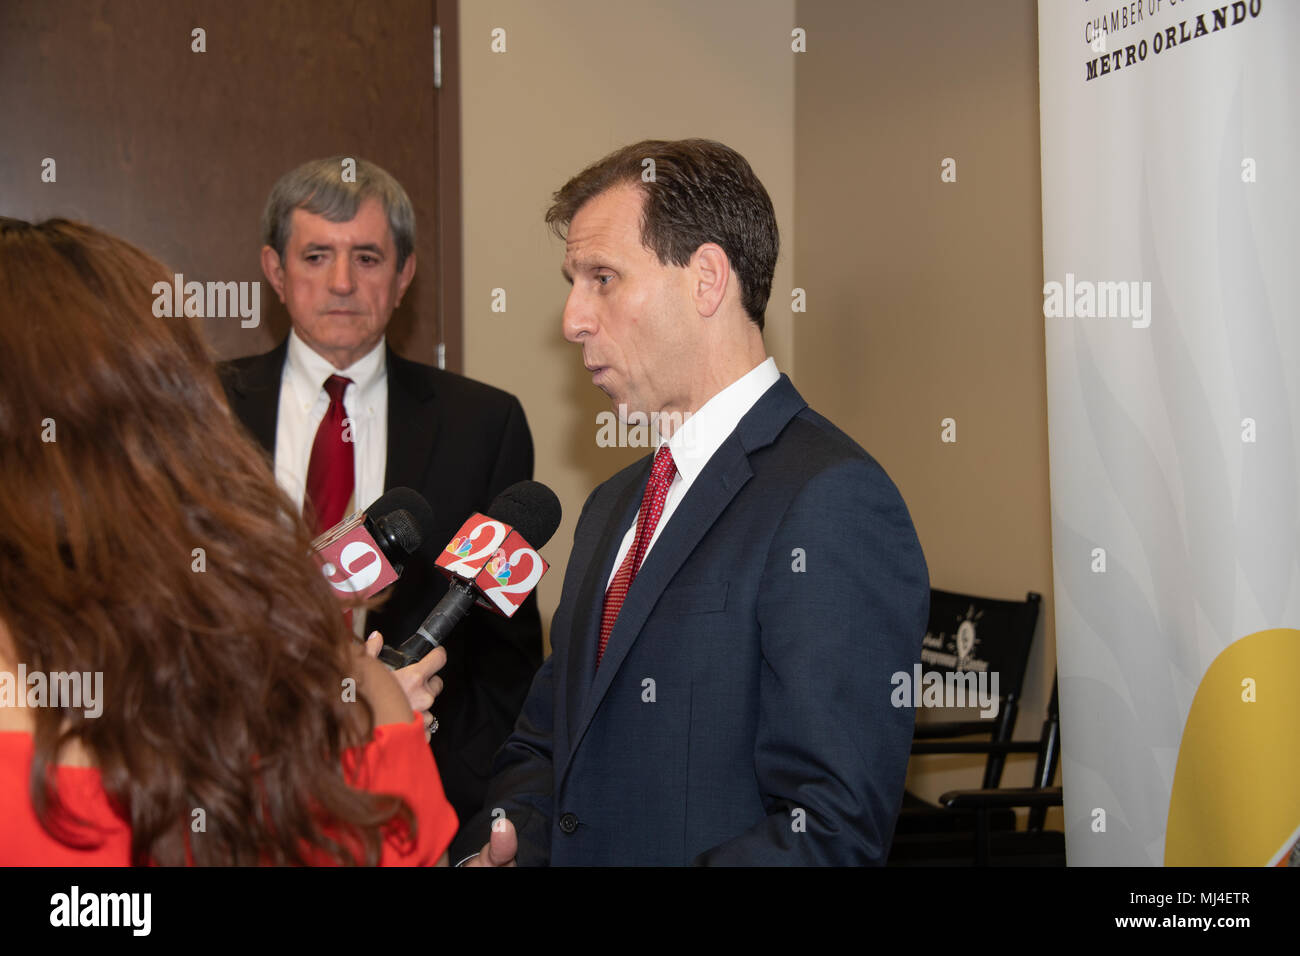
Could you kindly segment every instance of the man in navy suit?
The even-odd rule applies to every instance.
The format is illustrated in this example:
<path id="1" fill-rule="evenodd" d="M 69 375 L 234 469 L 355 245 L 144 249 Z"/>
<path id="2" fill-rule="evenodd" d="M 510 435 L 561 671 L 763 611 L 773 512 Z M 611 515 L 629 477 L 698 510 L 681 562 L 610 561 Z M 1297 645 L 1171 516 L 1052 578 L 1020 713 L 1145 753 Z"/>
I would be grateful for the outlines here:
<path id="1" fill-rule="evenodd" d="M 808 406 L 766 353 L 761 332 L 779 243 L 771 199 L 742 156 L 716 142 L 643 142 L 619 150 L 580 173 L 560 190 L 546 219 L 567 241 L 563 272 L 572 285 L 563 316 L 564 337 L 582 348 L 584 364 L 621 413 L 649 415 L 666 439 L 656 453 L 596 487 L 582 510 L 552 631 L 553 653 L 538 673 L 512 735 L 497 756 L 483 814 L 466 825 L 453 848 L 469 864 L 879 864 L 885 861 L 902 798 L 915 714 L 891 706 L 892 673 L 912 671 L 928 621 L 929 585 L 926 565 L 905 504 L 887 474 L 860 446 Z"/>
<path id="2" fill-rule="evenodd" d="M 266 277 L 290 314 L 292 329 L 287 339 L 270 352 L 223 363 L 221 373 L 230 407 L 272 459 L 277 480 L 297 504 L 309 497 L 320 434 L 330 419 L 329 381 L 338 379 L 346 438 L 343 480 L 353 495 L 338 495 L 342 515 L 367 506 L 389 488 L 404 486 L 420 491 L 434 510 L 434 528 L 379 610 L 365 616 L 365 632 L 379 630 L 389 644 L 401 644 L 447 591 L 447 581 L 433 569 L 438 553 L 472 512 L 485 511 L 500 490 L 532 476 L 534 446 L 518 399 L 496 388 L 399 357 L 384 340 L 388 322 L 415 274 L 414 211 L 404 188 L 382 168 L 358 158 L 353 175 L 343 176 L 354 160 L 338 157 L 307 162 L 282 176 L 273 188 L 264 213 L 262 263 Z M 415 709 L 426 710 L 436 697 L 437 724 L 432 747 L 446 794 L 463 821 L 480 809 L 494 753 L 510 731 L 532 678 L 542 660 L 542 632 L 534 596 L 509 620 L 475 607 L 447 643 L 419 664 L 397 673 Z"/>

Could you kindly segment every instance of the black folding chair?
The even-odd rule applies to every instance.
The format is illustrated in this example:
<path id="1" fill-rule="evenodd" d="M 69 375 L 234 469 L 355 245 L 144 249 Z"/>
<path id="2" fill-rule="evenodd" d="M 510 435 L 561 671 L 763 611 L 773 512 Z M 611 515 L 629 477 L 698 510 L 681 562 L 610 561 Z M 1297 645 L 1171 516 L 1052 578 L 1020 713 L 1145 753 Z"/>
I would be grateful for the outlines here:
<path id="1" fill-rule="evenodd" d="M 913 757 L 934 754 L 985 754 L 986 758 L 981 789 L 998 788 L 1008 753 L 1037 753 L 1037 741 L 1012 741 L 1027 662 L 1041 606 L 1041 595 L 1030 591 L 1024 601 L 1009 601 L 932 589 L 928 631 L 921 652 L 922 673 L 955 674 L 997 674 L 999 695 L 997 717 L 971 720 L 917 723 L 912 748 Z M 973 831 L 978 821 L 971 809 L 936 806 L 907 791 L 895 832 L 895 846 L 905 844 L 909 835 Z M 986 813 L 984 823 L 994 830 L 1012 830 L 1015 825 L 1015 813 L 1008 808 Z"/>
<path id="2" fill-rule="evenodd" d="M 940 803 L 949 809 L 974 811 L 977 821 L 974 836 L 974 860 L 979 867 L 993 863 L 1020 865 L 1065 865 L 1064 833 L 1043 829 L 1048 807 L 1062 806 L 1062 787 L 1051 785 L 1059 759 L 1060 733 L 1057 684 L 1054 682 L 1048 713 L 1041 732 L 1033 786 L 1025 788 L 1003 788 L 949 791 L 940 796 Z M 1030 808 L 1027 830 L 993 833 L 989 825 L 989 815 L 997 809 Z"/>
<path id="3" fill-rule="evenodd" d="M 1048 807 L 1062 806 L 1062 787 L 1052 785 L 1060 755 L 1060 730 L 1057 686 L 1055 680 L 1048 710 L 1038 741 L 1032 743 L 1037 753 L 1033 784 L 1029 787 L 1010 788 L 1002 787 L 950 791 L 941 795 L 939 804 L 948 810 L 973 815 L 974 825 L 972 830 L 912 835 L 895 844 L 896 854 L 891 851 L 890 865 L 967 865 L 1064 866 L 1066 862 L 1064 833 L 1044 829 Z M 1029 808 L 1027 829 L 995 828 L 990 824 L 994 814 L 1013 813 L 1015 808 Z M 984 744 L 991 752 L 1023 752 L 1023 742 L 1014 742 L 1014 749 L 995 742 Z"/>

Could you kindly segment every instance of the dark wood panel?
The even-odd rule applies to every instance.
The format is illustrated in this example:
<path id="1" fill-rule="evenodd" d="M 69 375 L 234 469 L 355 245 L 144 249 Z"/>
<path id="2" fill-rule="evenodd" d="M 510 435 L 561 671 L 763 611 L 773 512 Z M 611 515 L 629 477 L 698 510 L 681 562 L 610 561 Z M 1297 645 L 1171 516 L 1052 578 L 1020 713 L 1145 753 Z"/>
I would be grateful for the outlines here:
<path id="1" fill-rule="evenodd" d="M 261 280 L 259 218 L 269 188 L 280 174 L 306 159 L 336 154 L 365 157 L 389 170 L 408 190 L 417 211 L 417 278 L 389 329 L 397 349 L 419 361 L 434 362 L 438 337 L 438 105 L 433 83 L 434 0 L 225 2 L 5 0 L 0 9 L 0 209 L 25 220 L 60 215 L 81 219 L 135 241 L 191 280 Z M 243 330 L 237 319 L 206 319 L 211 342 L 224 358 L 268 349 L 288 328 L 288 316 L 263 281 L 261 326 Z M 41 183 L 41 163 L 46 156 L 57 162 L 57 183 Z M 448 366 L 459 365 L 459 308 L 445 324 L 457 326 L 457 348 L 448 352 Z M 192 52 L 191 30 L 206 30 L 206 53 Z M 458 275 L 459 224 L 442 242 L 456 246 Z"/>

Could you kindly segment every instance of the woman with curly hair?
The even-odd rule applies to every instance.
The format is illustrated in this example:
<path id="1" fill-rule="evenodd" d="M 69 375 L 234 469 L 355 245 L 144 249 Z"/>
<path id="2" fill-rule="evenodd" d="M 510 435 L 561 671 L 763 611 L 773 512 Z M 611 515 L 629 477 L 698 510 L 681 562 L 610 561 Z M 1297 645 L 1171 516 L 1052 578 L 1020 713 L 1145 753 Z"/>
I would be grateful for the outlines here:
<path id="1" fill-rule="evenodd" d="M 153 315 L 154 284 L 170 281 L 170 271 L 135 247 L 90 227 L 58 219 L 36 225 L 0 218 L 0 757 L 0 862 L 40 865 L 410 863 L 441 862 L 457 824 L 425 741 L 422 723 L 385 667 L 361 653 L 310 553 L 310 532 L 228 410 L 212 361 L 191 320 Z M 98 691 L 93 707 L 57 698 L 75 673 Z"/>

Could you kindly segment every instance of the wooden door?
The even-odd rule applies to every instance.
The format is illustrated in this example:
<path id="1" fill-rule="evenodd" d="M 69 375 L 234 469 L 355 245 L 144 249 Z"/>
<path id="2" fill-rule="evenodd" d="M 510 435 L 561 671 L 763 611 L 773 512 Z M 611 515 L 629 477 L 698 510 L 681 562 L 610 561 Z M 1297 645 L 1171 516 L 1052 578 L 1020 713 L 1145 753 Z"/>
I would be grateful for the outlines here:
<path id="1" fill-rule="evenodd" d="M 411 195 L 417 214 L 417 277 L 390 325 L 390 338 L 400 353 L 435 364 L 440 341 L 446 345 L 447 367 L 460 368 L 458 111 L 455 101 L 455 2 L 388 0 L 382 3 L 317 0 L 164 1 L 6 0 L 0 8 L 0 213 L 30 220 L 67 215 L 113 232 L 148 250 L 191 281 L 262 281 L 260 326 L 243 329 L 238 318 L 206 318 L 208 337 L 223 358 L 266 351 L 288 331 L 288 316 L 264 281 L 259 264 L 261 211 L 270 187 L 281 174 L 306 159 L 337 154 L 364 157 L 391 171 Z M 443 36 L 443 90 L 434 89 L 434 25 L 440 16 Z M 452 168 L 440 170 L 440 154 Z"/>

